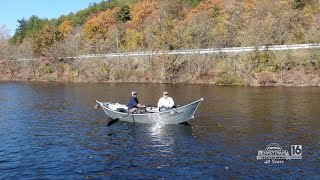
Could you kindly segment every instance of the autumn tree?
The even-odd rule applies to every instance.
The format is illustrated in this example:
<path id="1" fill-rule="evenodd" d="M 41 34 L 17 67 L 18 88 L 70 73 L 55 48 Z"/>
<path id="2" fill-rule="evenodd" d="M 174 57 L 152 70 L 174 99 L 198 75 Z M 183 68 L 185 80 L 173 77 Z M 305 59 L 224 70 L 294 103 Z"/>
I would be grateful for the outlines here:
<path id="1" fill-rule="evenodd" d="M 226 30 L 223 24 L 225 19 L 221 20 L 223 9 L 223 2 L 220 0 L 210 0 L 202 2 L 196 7 L 189 12 L 186 18 L 185 23 L 186 28 L 184 32 L 185 34 L 185 39 L 187 42 L 187 44 L 193 44 L 193 47 L 197 48 L 204 47 L 212 47 L 214 42 L 223 37 L 223 32 L 224 34 Z"/>
<path id="2" fill-rule="evenodd" d="M 67 37 L 72 33 L 73 29 L 73 25 L 71 21 L 67 20 L 67 21 L 62 22 L 60 26 L 58 26 L 58 29 L 61 34 L 63 37 Z"/>
<path id="3" fill-rule="evenodd" d="M 143 30 L 145 46 L 149 49 L 154 50 L 169 50 L 178 49 L 180 45 L 179 46 L 178 40 L 176 36 L 177 32 L 173 32 L 175 31 L 174 24 L 175 20 L 169 20 L 167 19 L 166 21 L 162 21 L 154 22 L 145 28 L 144 32 Z"/>
<path id="4" fill-rule="evenodd" d="M 272 24 L 272 35 L 274 38 L 274 43 L 277 44 L 284 44 L 287 40 L 288 35 L 289 37 L 290 29 L 292 29 L 292 24 L 291 24 L 295 14 L 292 9 L 289 3 L 285 1 L 274 1 L 276 2 L 272 2 L 269 10 L 271 18 Z"/>
<path id="5" fill-rule="evenodd" d="M 124 48 L 129 51 L 134 51 L 142 47 L 143 47 L 143 43 L 142 45 L 143 39 L 143 34 L 142 32 L 135 29 L 129 28 L 127 28 L 125 34 L 125 41 Z"/>
<path id="6" fill-rule="evenodd" d="M 117 22 L 116 19 L 115 10 L 107 10 L 96 15 L 87 20 L 83 28 L 85 36 L 90 40 L 94 42 L 96 40 L 100 39 L 100 38 L 104 39 L 106 38 L 106 34 L 109 28 Z"/>
<path id="7" fill-rule="evenodd" d="M 54 26 L 49 24 L 46 24 L 42 29 L 32 36 L 33 47 L 33 51 L 36 57 L 46 56 L 47 57 L 52 57 L 57 58 L 57 55 L 54 54 L 49 50 L 52 45 L 58 41 L 61 40 L 62 36 L 57 27 Z"/>
<path id="8" fill-rule="evenodd" d="M 317 4 L 314 0 L 306 0 L 302 1 L 298 1 L 300 3 L 299 8 L 294 9 L 294 15 L 292 18 L 292 28 L 288 37 L 290 41 L 290 43 L 308 43 L 313 42 L 311 43 L 316 43 L 320 41 L 319 35 L 320 23 L 320 5 L 319 1 Z M 296 1 L 295 1 L 296 4 L 298 2 Z"/>
<path id="9" fill-rule="evenodd" d="M 149 24 L 144 31 L 145 38 L 144 38 L 147 45 L 149 49 L 161 49 L 170 50 L 179 49 L 184 46 L 184 40 L 183 31 L 181 31 L 181 24 L 183 24 L 183 21 L 191 8 L 190 4 L 186 1 L 178 0 L 162 0 L 158 5 L 157 13 L 152 16 L 154 16 L 153 21 L 149 23 Z"/>
<path id="10" fill-rule="evenodd" d="M 88 17 L 89 17 L 94 14 L 98 13 L 102 11 L 106 11 L 108 8 L 108 1 L 101 1 L 101 2 L 97 4 L 98 3 L 93 3 L 89 5 L 89 7 L 79 11 L 74 14 L 74 15 L 70 17 L 72 22 L 75 26 L 80 26 L 84 25 Z"/>
<path id="11" fill-rule="evenodd" d="M 145 32 L 144 34 L 143 30 L 144 32 L 151 23 L 155 20 L 158 10 L 158 3 L 154 0 L 146 1 L 148 0 L 144 0 L 136 3 L 131 7 L 131 11 L 130 12 L 131 16 L 131 20 L 127 21 L 126 23 L 126 27 L 127 27 L 124 31 L 125 33 L 123 37 L 124 41 L 123 42 L 123 47 L 129 49 L 127 50 L 142 49 L 140 48 L 145 49 L 148 43 L 144 41 Z"/>
<path id="12" fill-rule="evenodd" d="M 133 28 L 137 28 L 135 29 L 141 28 L 144 26 L 148 25 L 148 22 L 152 22 L 154 19 L 154 18 L 158 12 L 158 2 L 155 0 L 143 0 L 134 4 L 132 8 L 131 18 L 132 20 L 127 22 L 130 27 Z"/>
<path id="13" fill-rule="evenodd" d="M 186 16 L 192 8 L 188 2 L 184 0 L 164 0 L 158 5 L 159 7 L 158 11 L 160 19 L 175 19 L 181 21 L 183 21 L 186 17 Z M 157 20 L 156 18 L 155 20 Z"/>

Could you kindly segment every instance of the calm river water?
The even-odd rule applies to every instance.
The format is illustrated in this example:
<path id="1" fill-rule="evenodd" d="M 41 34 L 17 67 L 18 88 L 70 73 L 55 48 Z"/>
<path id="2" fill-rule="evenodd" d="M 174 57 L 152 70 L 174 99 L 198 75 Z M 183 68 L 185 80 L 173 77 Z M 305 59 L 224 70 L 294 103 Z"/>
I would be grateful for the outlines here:
<path id="1" fill-rule="evenodd" d="M 122 84 L 93 84 L 29 83 L 1 82 L 0 87 L 0 179 L 107 179 L 111 178 L 124 179 L 143 179 L 166 178 L 190 179 L 194 178 L 209 179 L 226 179 L 259 178 L 268 179 L 280 177 L 286 179 L 301 178 L 320 179 L 320 88 L 307 87 L 221 87 L 204 85 Z M 152 125 L 118 122 L 108 127 L 109 120 L 101 109 L 94 110 L 95 100 L 126 103 L 132 90 L 137 91 L 139 100 L 144 104 L 156 104 L 163 90 L 167 90 L 176 103 L 181 105 L 203 97 L 204 101 L 200 106 L 193 120 L 187 125 L 166 125 L 156 124 Z M 277 143 L 291 154 L 291 145 L 302 145 L 302 159 L 278 161 L 284 163 L 278 164 L 268 163 L 264 160 L 257 160 L 258 150 L 264 150 L 269 143 Z"/>

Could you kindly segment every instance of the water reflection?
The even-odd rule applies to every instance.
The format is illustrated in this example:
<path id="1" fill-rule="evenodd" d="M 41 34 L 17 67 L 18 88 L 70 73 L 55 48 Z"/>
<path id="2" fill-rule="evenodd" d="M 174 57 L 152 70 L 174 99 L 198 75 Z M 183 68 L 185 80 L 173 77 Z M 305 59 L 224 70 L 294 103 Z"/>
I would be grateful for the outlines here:
<path id="1" fill-rule="evenodd" d="M 173 151 L 173 149 L 172 149 L 175 142 L 174 141 L 172 134 L 169 134 L 169 132 L 165 125 L 161 123 L 157 123 L 155 124 L 149 128 L 150 132 L 150 137 L 151 145 L 149 146 L 155 147 L 156 150 L 158 154 L 156 155 L 164 156 L 168 156 L 172 155 Z"/>

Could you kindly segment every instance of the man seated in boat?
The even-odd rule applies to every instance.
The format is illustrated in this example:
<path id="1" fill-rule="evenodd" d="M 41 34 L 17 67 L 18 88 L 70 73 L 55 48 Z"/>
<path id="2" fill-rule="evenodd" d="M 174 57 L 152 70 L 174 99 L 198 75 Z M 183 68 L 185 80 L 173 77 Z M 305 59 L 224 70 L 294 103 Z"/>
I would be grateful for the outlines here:
<path id="1" fill-rule="evenodd" d="M 158 104 L 159 111 L 165 111 L 169 109 L 172 109 L 174 106 L 174 102 L 172 98 L 168 96 L 168 94 L 165 90 L 163 93 L 163 96 L 159 99 Z"/>
<path id="2" fill-rule="evenodd" d="M 134 91 L 132 91 L 132 95 L 129 100 L 128 103 L 128 113 L 134 113 L 132 112 L 138 113 L 138 110 L 142 108 L 146 109 L 145 108 L 145 105 L 143 105 L 139 104 L 139 102 L 137 98 L 137 93 Z"/>

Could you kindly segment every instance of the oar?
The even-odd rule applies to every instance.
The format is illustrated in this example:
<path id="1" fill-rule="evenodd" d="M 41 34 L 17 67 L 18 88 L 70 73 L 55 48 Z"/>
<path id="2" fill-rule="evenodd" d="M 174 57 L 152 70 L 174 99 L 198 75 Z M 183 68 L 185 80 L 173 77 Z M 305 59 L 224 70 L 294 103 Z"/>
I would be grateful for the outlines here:
<path id="1" fill-rule="evenodd" d="M 133 115 L 131 114 L 133 113 L 137 110 L 134 111 L 123 116 L 119 118 L 114 119 L 108 122 L 107 126 L 110 126 L 117 122 L 121 119 L 129 115 Z"/>

